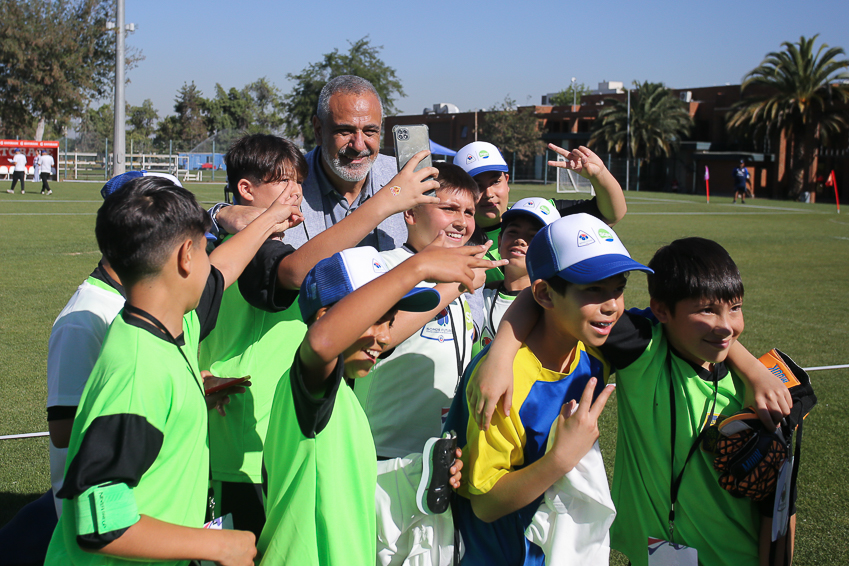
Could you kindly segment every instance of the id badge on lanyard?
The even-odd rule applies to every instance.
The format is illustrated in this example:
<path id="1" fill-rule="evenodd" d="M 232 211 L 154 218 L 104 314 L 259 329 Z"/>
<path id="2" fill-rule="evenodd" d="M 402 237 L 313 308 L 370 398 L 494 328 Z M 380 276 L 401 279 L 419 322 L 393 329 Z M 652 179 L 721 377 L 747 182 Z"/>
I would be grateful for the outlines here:
<path id="1" fill-rule="evenodd" d="M 647 550 L 648 554 L 648 562 L 649 566 L 698 566 L 698 558 L 696 549 L 664 540 L 649 537 Z"/>

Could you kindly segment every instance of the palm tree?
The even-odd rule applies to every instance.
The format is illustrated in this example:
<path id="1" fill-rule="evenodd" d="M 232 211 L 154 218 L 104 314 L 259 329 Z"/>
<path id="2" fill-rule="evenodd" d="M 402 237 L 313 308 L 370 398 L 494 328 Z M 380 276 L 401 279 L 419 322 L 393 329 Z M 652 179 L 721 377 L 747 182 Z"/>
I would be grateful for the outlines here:
<path id="1" fill-rule="evenodd" d="M 829 48 L 824 42 L 814 53 L 814 43 L 818 35 L 808 39 L 802 36 L 797 43 L 782 42 L 783 51 L 768 53 L 763 62 L 746 76 L 741 87 L 742 98 L 735 106 L 727 122 L 729 130 L 748 131 L 756 136 L 783 133 L 792 148 L 791 161 L 790 196 L 795 197 L 811 183 L 814 171 L 810 170 L 822 141 L 846 128 L 849 123 L 844 105 L 849 102 L 849 84 L 842 82 L 849 78 L 849 60 L 837 58 L 845 53 L 842 48 Z M 843 103 L 844 109 L 835 108 L 835 103 Z"/>
<path id="2" fill-rule="evenodd" d="M 630 143 L 631 155 L 641 161 L 647 161 L 662 155 L 668 157 L 676 150 L 682 137 L 688 133 L 692 125 L 692 120 L 684 104 L 672 92 L 661 83 L 640 82 L 634 81 L 635 89 L 631 97 L 630 123 Z M 619 153 L 625 149 L 628 120 L 627 100 L 607 99 L 604 108 L 599 112 L 596 128 L 591 136 L 590 145 L 601 144 L 606 146 L 607 150 Z"/>

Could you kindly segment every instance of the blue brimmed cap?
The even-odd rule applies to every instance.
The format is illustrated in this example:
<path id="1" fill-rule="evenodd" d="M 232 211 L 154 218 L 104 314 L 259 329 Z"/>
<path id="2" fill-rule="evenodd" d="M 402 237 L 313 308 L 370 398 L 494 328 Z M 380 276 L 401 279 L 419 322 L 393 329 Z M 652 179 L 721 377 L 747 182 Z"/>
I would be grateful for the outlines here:
<path id="1" fill-rule="evenodd" d="M 113 177 L 105 184 L 101 190 L 101 194 L 104 199 L 120 189 L 127 183 L 132 180 L 140 177 L 151 176 L 166 178 L 181 188 L 182 186 L 181 182 L 174 176 L 166 173 L 154 172 L 143 170 L 133 170 Z"/>
<path id="2" fill-rule="evenodd" d="M 528 216 L 542 223 L 543 226 L 550 224 L 561 218 L 561 217 L 555 206 L 547 199 L 536 197 L 522 199 L 518 201 L 509 209 L 502 214 L 501 219 L 502 227 L 512 218 L 519 216 Z"/>
<path id="3" fill-rule="evenodd" d="M 322 307 L 329 306 L 388 271 L 381 255 L 373 247 L 366 246 L 343 250 L 319 262 L 306 276 L 301 286 L 298 301 L 303 320 L 307 321 Z M 428 287 L 414 287 L 395 305 L 400 311 L 423 312 L 436 308 L 440 301 L 440 292 Z"/>
<path id="4" fill-rule="evenodd" d="M 564 217 L 546 226 L 536 234 L 528 249 L 526 257 L 526 264 L 531 280 L 548 279 L 556 275 L 572 283 L 579 284 L 586 284 L 602 280 L 618 274 L 630 271 L 654 272 L 644 265 L 631 259 L 630 255 L 613 230 L 598 218 L 584 213 L 580 213 Z"/>
<path id="5" fill-rule="evenodd" d="M 493 144 L 484 142 L 477 141 L 469 144 L 460 149 L 454 157 L 453 163 L 461 167 L 472 177 L 481 173 L 489 171 L 494 171 L 509 172 L 508 167 L 499 150 Z"/>

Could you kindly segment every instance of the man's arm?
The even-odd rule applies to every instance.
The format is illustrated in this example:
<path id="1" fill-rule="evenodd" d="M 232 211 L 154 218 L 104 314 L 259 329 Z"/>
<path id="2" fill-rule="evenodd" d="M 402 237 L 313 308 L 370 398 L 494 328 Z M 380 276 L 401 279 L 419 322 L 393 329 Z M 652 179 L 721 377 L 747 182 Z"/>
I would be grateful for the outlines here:
<path id="1" fill-rule="evenodd" d="M 593 404 L 592 398 L 596 382 L 596 378 L 591 378 L 586 385 L 579 405 L 574 399 L 564 404 L 557 422 L 554 443 L 551 450 L 535 462 L 519 470 L 512 471 L 501 477 L 487 493 L 478 495 L 472 494 L 470 498 L 473 510 L 480 520 L 491 522 L 528 505 L 539 497 L 560 478 L 573 469 L 592 447 L 599 435 L 597 423 L 599 416 L 614 388 L 613 384 L 605 387 Z"/>
<path id="2" fill-rule="evenodd" d="M 549 166 L 573 170 L 591 182 L 595 191 L 598 208 L 607 224 L 612 226 L 619 222 L 625 215 L 627 211 L 627 206 L 623 192 L 619 184 L 598 156 L 588 148 L 583 146 L 569 151 L 550 143 L 548 148 L 566 158 L 566 161 L 548 161 Z"/>
<path id="3" fill-rule="evenodd" d="M 354 247 L 358 244 L 385 219 L 397 213 L 402 212 L 421 204 L 436 204 L 440 200 L 436 197 L 425 196 L 424 192 L 439 188 L 438 181 L 425 179 L 438 176 L 438 170 L 432 167 L 414 171 L 419 162 L 427 156 L 430 152 L 418 152 L 389 183 L 344 219 L 311 239 L 293 253 L 282 260 L 278 267 L 278 285 L 286 289 L 297 290 L 308 272 L 320 261 L 344 249 Z"/>

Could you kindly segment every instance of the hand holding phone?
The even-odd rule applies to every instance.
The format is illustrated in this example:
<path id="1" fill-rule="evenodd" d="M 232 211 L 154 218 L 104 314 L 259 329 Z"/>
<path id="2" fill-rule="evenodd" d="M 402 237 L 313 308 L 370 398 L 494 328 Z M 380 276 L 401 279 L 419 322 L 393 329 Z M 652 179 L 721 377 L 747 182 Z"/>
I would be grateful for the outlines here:
<path id="1" fill-rule="evenodd" d="M 429 131 L 427 125 L 423 124 L 418 124 L 414 125 L 397 125 L 393 127 L 393 136 L 395 147 L 398 171 L 400 172 L 411 158 L 418 153 L 422 151 L 430 151 Z M 423 168 L 432 166 L 432 160 L 429 154 L 416 165 L 414 172 Z M 434 190 L 423 193 L 428 196 L 435 196 L 436 192 Z M 429 180 L 432 178 L 428 178 L 424 180 Z"/>

